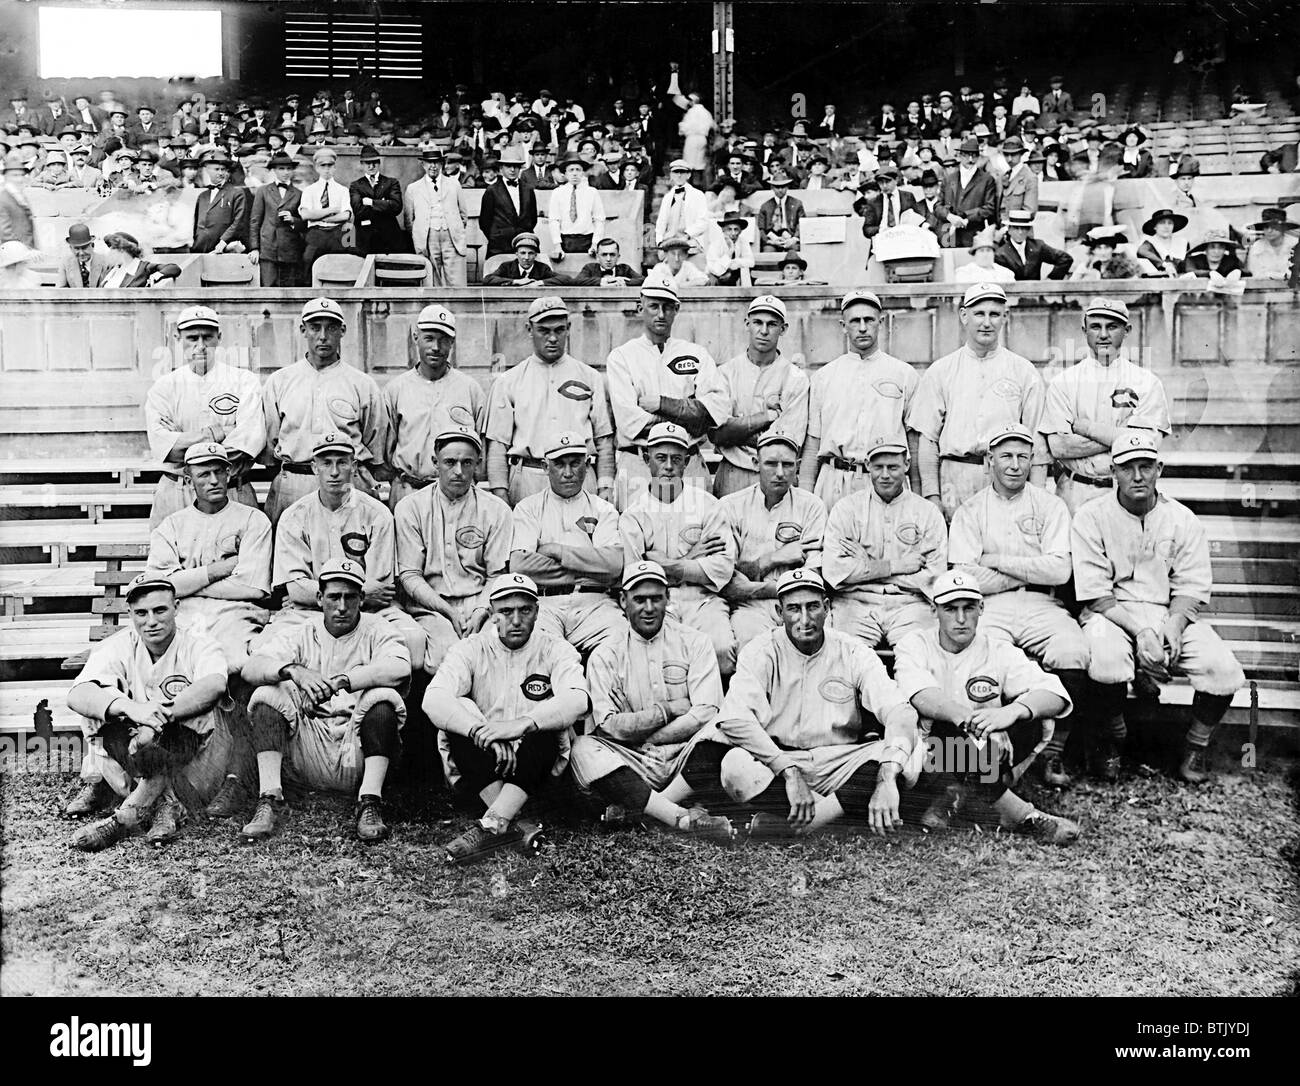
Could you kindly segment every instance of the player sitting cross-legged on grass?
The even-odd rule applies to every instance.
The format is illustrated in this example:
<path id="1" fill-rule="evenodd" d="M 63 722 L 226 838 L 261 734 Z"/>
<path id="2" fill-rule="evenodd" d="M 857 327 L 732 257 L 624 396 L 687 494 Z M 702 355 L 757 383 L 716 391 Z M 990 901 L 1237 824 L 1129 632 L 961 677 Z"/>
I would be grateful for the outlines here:
<path id="1" fill-rule="evenodd" d="M 707 633 L 667 617 L 669 593 L 665 569 L 654 561 L 638 561 L 628 567 L 622 579 L 621 604 L 630 624 L 627 633 L 610 639 L 592 653 L 587 670 L 596 727 L 594 733 L 576 738 L 572 754 L 573 774 L 581 789 L 594 793 L 607 804 L 603 821 L 615 824 L 647 815 L 674 829 L 728 842 L 735 835 L 729 820 L 698 807 L 683 807 L 692 791 L 680 774 L 695 741 L 722 703 L 722 686 L 715 652 Z"/>
<path id="2" fill-rule="evenodd" d="M 589 700 L 578 654 L 565 640 L 538 627 L 538 588 L 529 576 L 513 573 L 500 575 L 488 586 L 492 622 L 449 648 L 423 699 L 423 711 L 438 731 L 438 741 L 448 782 L 459 792 L 478 796 L 486 807 L 485 815 L 446 847 L 448 860 L 470 863 L 502 847 L 520 843 L 526 835 L 518 817 L 529 797 L 568 766 L 573 726 L 588 710 Z"/>

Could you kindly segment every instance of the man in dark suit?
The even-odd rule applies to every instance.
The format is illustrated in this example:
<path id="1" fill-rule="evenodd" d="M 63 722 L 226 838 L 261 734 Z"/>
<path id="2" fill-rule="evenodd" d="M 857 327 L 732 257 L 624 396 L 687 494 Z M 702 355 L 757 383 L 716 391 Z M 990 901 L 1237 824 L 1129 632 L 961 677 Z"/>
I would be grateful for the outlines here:
<path id="1" fill-rule="evenodd" d="M 246 188 L 234 184 L 230 179 L 231 161 L 225 150 L 215 149 L 204 156 L 200 164 L 206 171 L 211 185 L 199 194 L 195 209 L 194 241 L 190 251 L 198 253 L 244 252 L 248 247 L 251 204 L 250 194 Z"/>
<path id="2" fill-rule="evenodd" d="M 1071 120 L 1074 110 L 1071 94 L 1062 90 L 1063 82 L 1061 75 L 1053 75 L 1050 80 L 1051 90 L 1043 96 L 1041 103 L 1042 109 L 1041 121 L 1045 128 L 1053 128 L 1064 120 Z"/>
<path id="3" fill-rule="evenodd" d="M 756 220 L 756 228 L 761 244 L 761 251 L 786 251 L 799 249 L 799 223 L 804 213 L 802 202 L 788 194 L 793 180 L 783 166 L 779 164 L 773 169 L 769 182 L 773 196 L 760 207 Z"/>
<path id="4" fill-rule="evenodd" d="M 610 286 L 623 287 L 640 285 L 643 281 L 643 276 L 628 265 L 619 262 L 620 250 L 619 243 L 614 238 L 606 237 L 597 245 L 596 261 L 586 264 L 577 275 L 572 278 L 571 284 L 577 286 Z"/>
<path id="5" fill-rule="evenodd" d="M 927 169 L 922 172 L 919 182 L 922 189 L 922 197 L 916 204 L 914 210 L 924 218 L 926 228 L 930 229 L 940 240 L 941 246 L 946 232 L 949 228 L 947 218 L 949 211 L 940 198 L 940 181 L 933 169 Z"/>
<path id="6" fill-rule="evenodd" d="M 360 149 L 359 159 L 364 175 L 349 184 L 350 199 L 356 232 L 356 248 L 362 255 L 410 252 L 410 237 L 402 227 L 403 195 L 400 182 L 395 178 L 380 174 L 381 155 L 373 145 L 366 144 Z"/>
<path id="7" fill-rule="evenodd" d="M 951 245 L 960 248 L 969 247 L 977 233 L 996 219 L 997 210 L 997 186 L 995 180 L 978 162 L 980 151 L 978 141 L 969 137 L 958 147 L 958 166 L 946 172 L 941 189 L 940 199 L 949 209 L 948 223 L 953 227 Z"/>
<path id="8" fill-rule="evenodd" d="M 74 224 L 69 230 L 67 237 L 67 248 L 63 254 L 55 284 L 58 288 L 92 288 L 100 286 L 109 266 L 107 260 L 95 250 L 95 238 L 85 224 Z"/>
<path id="9" fill-rule="evenodd" d="M 932 119 L 932 125 L 937 133 L 943 121 L 950 121 L 953 135 L 960 135 L 963 129 L 963 120 L 959 111 L 955 108 L 952 94 L 947 91 L 942 91 L 939 96 L 938 108 L 935 112 Z"/>
<path id="10" fill-rule="evenodd" d="M 276 154 L 268 163 L 275 180 L 260 187 L 253 195 L 250 227 L 251 247 L 250 259 L 258 265 L 261 285 L 289 287 L 302 285 L 302 261 L 305 225 L 297 214 L 302 192 L 292 184 L 295 162 L 286 154 Z"/>
<path id="11" fill-rule="evenodd" d="M 521 184 L 531 190 L 546 189 L 554 187 L 550 180 L 550 172 L 546 162 L 550 150 L 544 142 L 538 142 L 533 145 L 530 151 L 530 163 L 521 171 L 520 178 Z"/>
<path id="12" fill-rule="evenodd" d="M 1068 274 L 1073 262 L 1069 254 L 1031 237 L 1034 213 L 1025 208 L 1009 211 L 1007 236 L 995 249 L 995 262 L 1011 271 L 1018 281 L 1039 281 L 1042 277 L 1042 269 L 1045 264 L 1051 265 L 1052 270 L 1047 277 L 1052 280 L 1064 280 Z"/>
<path id="13" fill-rule="evenodd" d="M 520 148 L 511 145 L 502 155 L 500 162 L 501 176 L 484 190 L 480 207 L 479 226 L 487 241 L 486 257 L 489 257 L 514 251 L 513 241 L 519 234 L 533 232 L 536 227 L 538 212 L 534 187 L 523 182 L 520 175 L 524 165 L 524 157 Z"/>
<path id="14" fill-rule="evenodd" d="M 534 286 L 541 285 L 556 286 L 569 284 L 565 276 L 556 276 L 552 268 L 537 258 L 540 248 L 540 241 L 535 233 L 523 232 L 514 239 L 513 249 L 516 255 L 515 259 L 503 262 L 493 273 L 484 275 L 482 281 L 484 286 Z"/>
<path id="15" fill-rule="evenodd" d="M 863 237 L 874 238 L 882 228 L 889 228 L 899 225 L 902 213 L 908 210 L 916 210 L 916 198 L 909 192 L 898 188 L 900 173 L 898 167 L 891 164 L 878 169 L 875 176 L 881 192 L 866 198 L 862 205 L 863 223 Z"/>

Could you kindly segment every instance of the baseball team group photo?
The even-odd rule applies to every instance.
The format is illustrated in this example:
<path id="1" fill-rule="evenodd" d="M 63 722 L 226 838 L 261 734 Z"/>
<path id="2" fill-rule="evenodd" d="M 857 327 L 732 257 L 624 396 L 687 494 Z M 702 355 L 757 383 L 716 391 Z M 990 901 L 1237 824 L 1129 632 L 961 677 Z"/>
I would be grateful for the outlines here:
<path id="1" fill-rule="evenodd" d="M 1294 8 L 1265 1 L 1234 17 L 1214 4 L 569 3 L 50 3 L 4 4 L 0 127 L 0 993 L 43 996 L 670 995 L 1278 996 L 1300 992 L 1300 555 L 1300 85 Z"/>

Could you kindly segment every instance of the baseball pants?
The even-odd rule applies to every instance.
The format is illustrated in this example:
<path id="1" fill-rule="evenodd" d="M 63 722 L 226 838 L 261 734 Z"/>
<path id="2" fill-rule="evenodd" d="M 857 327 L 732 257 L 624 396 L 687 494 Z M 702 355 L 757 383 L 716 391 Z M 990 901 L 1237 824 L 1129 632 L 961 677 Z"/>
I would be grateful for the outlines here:
<path id="1" fill-rule="evenodd" d="M 871 484 L 870 477 L 866 469 L 848 470 L 839 468 L 829 461 L 823 461 L 819 468 L 814 486 L 814 494 L 822 500 L 828 510 L 832 509 L 836 502 L 853 493 L 870 488 Z"/>
<path id="2" fill-rule="evenodd" d="M 929 604 L 909 595 L 898 595 L 859 599 L 839 598 L 834 601 L 830 618 L 831 627 L 861 640 L 869 647 L 875 648 L 884 640 L 892 648 L 907 634 L 928 629 L 936 622 Z"/>
<path id="3" fill-rule="evenodd" d="M 1022 589 L 990 594 L 984 598 L 984 611 L 979 622 L 979 629 L 989 636 L 1009 641 L 1053 670 L 1088 668 L 1089 648 L 1082 629 L 1059 601 L 1049 595 Z"/>
<path id="4" fill-rule="evenodd" d="M 227 760 L 234 742 L 226 714 L 214 708 L 207 716 L 212 725 L 204 735 L 184 724 L 171 724 L 165 727 L 154 744 L 133 756 L 129 754 L 130 728 L 124 723 L 116 720 L 101 727 L 95 740 L 103 752 L 99 757 L 98 775 L 88 778 L 83 770 L 82 779 L 104 779 L 119 795 L 126 796 L 131 790 L 133 779 L 163 775 L 182 775 L 205 804 L 215 795 L 224 779 Z"/>
<path id="5" fill-rule="evenodd" d="M 946 520 L 950 523 L 956 510 L 964 501 L 989 484 L 989 480 L 984 463 L 973 464 L 947 459 L 941 459 L 939 467 L 940 493 L 941 505 Z"/>
<path id="6" fill-rule="evenodd" d="M 427 633 L 416 619 L 393 604 L 375 611 L 364 612 L 387 620 L 406 645 L 412 664 L 412 669 L 417 670 L 424 666 L 426 655 Z M 309 621 L 321 612 L 311 609 L 288 605 L 274 614 L 265 629 L 250 647 L 250 654 L 256 654 L 264 642 L 268 640 L 275 631 L 287 624 L 300 625 Z"/>
<path id="7" fill-rule="evenodd" d="M 730 619 L 737 652 L 755 638 L 780 624 L 777 614 L 776 599 L 755 599 L 733 606 Z"/>
<path id="8" fill-rule="evenodd" d="M 557 638 L 566 640 L 585 657 L 607 639 L 626 628 L 626 620 L 619 607 L 605 594 L 589 591 L 576 591 L 571 594 L 541 597 L 537 628 Z"/>
<path id="9" fill-rule="evenodd" d="M 1099 487 L 1078 481 L 1063 473 L 1055 480 L 1056 496 L 1063 499 L 1072 517 L 1084 504 L 1100 496 L 1109 496 L 1114 492 L 1111 486 Z"/>
<path id="10" fill-rule="evenodd" d="M 509 466 L 507 501 L 512 508 L 525 498 L 532 495 L 549 489 L 549 478 L 546 469 L 531 467 L 518 463 Z M 597 482 L 594 467 L 589 466 L 584 481 L 583 490 L 591 495 L 597 492 Z"/>
<path id="11" fill-rule="evenodd" d="M 1230 697 L 1246 683 L 1243 670 L 1228 647 L 1208 623 L 1197 620 L 1184 629 L 1180 655 L 1170 669 L 1188 676 L 1194 691 L 1220 697 Z M 1089 677 L 1099 684 L 1115 684 L 1131 682 L 1135 673 L 1135 652 L 1133 638 L 1103 615 L 1085 610 L 1083 630 L 1090 650 Z M 1120 605 L 1157 633 L 1169 612 L 1163 605 L 1125 602 Z"/>
<path id="12" fill-rule="evenodd" d="M 414 618 L 425 633 L 424 668 L 429 674 L 435 674 L 447 651 L 460 640 L 451 622 L 441 614 L 431 613 Z M 446 600 L 462 627 L 478 604 L 478 596 Z"/>
<path id="13" fill-rule="evenodd" d="M 237 674 L 248 660 L 250 644 L 255 641 L 269 619 L 269 612 L 266 608 L 249 602 L 196 596 L 190 596 L 178 601 L 176 624 L 194 632 L 204 633 L 218 641 L 226 658 L 229 674 Z"/>
<path id="14" fill-rule="evenodd" d="M 758 483 L 758 472 L 741 468 L 724 457 L 719 464 L 713 480 L 713 492 L 715 496 L 720 498 Z"/>
<path id="15" fill-rule="evenodd" d="M 447 732 L 439 732 L 440 744 L 445 750 L 445 756 L 455 764 L 447 779 L 455 781 L 456 790 L 476 794 L 488 785 L 498 780 L 515 785 L 530 795 L 536 793 L 550 778 L 560 750 L 560 732 L 542 731 L 522 737 L 516 749 L 516 766 L 511 774 L 501 775 L 493 751 L 480 749 L 469 737 Z"/>
<path id="16" fill-rule="evenodd" d="M 726 677 L 734 672 L 737 649 L 737 643 L 726 602 L 719 596 L 696 589 L 687 594 L 682 594 L 679 588 L 670 591 L 669 613 L 681 623 L 706 633 L 709 637 L 716 653 L 721 674 Z"/>
<path id="17" fill-rule="evenodd" d="M 962 783 L 978 787 L 980 796 L 988 802 L 994 802 L 1017 782 L 1051 738 L 1054 728 L 1052 721 L 1018 721 L 1007 730 L 990 735 L 982 752 L 963 731 L 944 721 L 928 721 L 927 746 L 931 753 L 924 768 L 924 779 L 927 790 L 944 777 L 954 777 Z"/>

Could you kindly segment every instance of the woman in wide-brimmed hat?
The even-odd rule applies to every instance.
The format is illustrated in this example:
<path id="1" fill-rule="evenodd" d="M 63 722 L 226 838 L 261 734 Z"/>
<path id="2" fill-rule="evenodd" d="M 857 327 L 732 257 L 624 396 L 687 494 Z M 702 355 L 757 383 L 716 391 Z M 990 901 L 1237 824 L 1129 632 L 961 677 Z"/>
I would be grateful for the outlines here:
<path id="1" fill-rule="evenodd" d="M 1187 217 L 1170 209 L 1159 209 L 1143 224 L 1142 231 L 1146 237 L 1137 250 L 1137 258 L 1142 264 L 1143 276 L 1170 277 L 1178 275 L 1187 253 L 1187 237 L 1175 237 L 1186 228 L 1189 221 Z"/>
<path id="2" fill-rule="evenodd" d="M 1132 125 L 1119 134 L 1119 141 L 1123 148 L 1121 158 L 1121 177 L 1142 178 L 1151 176 L 1154 168 L 1152 155 L 1143 145 L 1147 143 L 1148 137 L 1145 131 L 1137 125 Z"/>
<path id="3" fill-rule="evenodd" d="M 1247 266 L 1252 277 L 1258 279 L 1285 280 L 1289 278 L 1297 243 L 1296 232 L 1300 230 L 1300 223 L 1289 221 L 1283 208 L 1267 207 L 1262 210 L 1260 221 L 1252 224 L 1252 229 L 1262 235 L 1250 245 L 1247 257 Z"/>
<path id="4" fill-rule="evenodd" d="M 1099 280 L 1106 277 L 1104 273 L 1112 258 L 1127 241 L 1127 235 L 1124 228 L 1116 226 L 1096 226 L 1089 230 L 1081 240 L 1087 251 L 1087 257 L 1076 265 L 1070 275 L 1070 280 L 1081 281 Z"/>
<path id="5" fill-rule="evenodd" d="M 1213 272 L 1225 277 L 1236 273 L 1238 279 L 1245 271 L 1236 254 L 1236 245 L 1228 231 L 1224 229 L 1214 228 L 1207 231 L 1202 241 L 1190 250 L 1183 264 L 1183 274 L 1208 279 Z"/>

